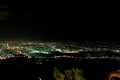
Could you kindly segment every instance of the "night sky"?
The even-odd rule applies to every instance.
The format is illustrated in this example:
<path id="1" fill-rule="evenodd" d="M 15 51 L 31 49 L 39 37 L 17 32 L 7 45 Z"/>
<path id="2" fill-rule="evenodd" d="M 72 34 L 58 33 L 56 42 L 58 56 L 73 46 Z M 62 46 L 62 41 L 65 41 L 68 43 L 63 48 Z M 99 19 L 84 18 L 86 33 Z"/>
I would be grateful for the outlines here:
<path id="1" fill-rule="evenodd" d="M 108 17 L 99 15 L 94 16 L 90 16 L 88 11 L 84 7 L 76 8 L 71 8 L 47 7 L 39 5 L 33 5 L 29 4 L 25 5 L 9 4 L 3 4 L 5 5 L 0 5 L 0 39 L 34 39 L 39 40 L 44 39 L 49 40 L 75 40 L 79 41 L 100 40 L 118 40 L 118 33 L 120 32 L 115 31 L 116 29 L 112 28 L 114 29 L 110 30 L 110 26 L 114 26 L 115 22 L 112 22 L 114 18 L 115 17 L 107 16 Z M 105 28 L 108 27 L 107 29 Z"/>

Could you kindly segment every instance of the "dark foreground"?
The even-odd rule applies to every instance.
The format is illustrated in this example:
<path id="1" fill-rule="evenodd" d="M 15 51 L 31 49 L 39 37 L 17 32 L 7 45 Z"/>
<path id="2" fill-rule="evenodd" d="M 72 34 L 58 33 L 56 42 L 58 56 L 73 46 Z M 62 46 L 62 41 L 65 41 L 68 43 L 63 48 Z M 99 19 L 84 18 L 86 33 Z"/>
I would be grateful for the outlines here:
<path id="1" fill-rule="evenodd" d="M 38 77 L 41 77 L 42 79 L 43 80 L 54 80 L 53 77 L 53 68 L 56 67 L 61 70 L 69 69 L 74 68 L 78 68 L 83 70 L 83 75 L 86 80 L 108 80 L 107 77 L 109 73 L 120 69 L 120 61 L 118 61 L 111 59 L 93 59 L 95 60 L 87 59 L 79 60 L 71 59 L 67 59 L 55 60 L 48 62 L 43 62 L 43 64 L 42 65 L 38 64 L 36 64 L 36 59 L 19 58 L 16 58 L 12 59 L 4 60 L 0 61 L 0 80 L 39 80 Z"/>

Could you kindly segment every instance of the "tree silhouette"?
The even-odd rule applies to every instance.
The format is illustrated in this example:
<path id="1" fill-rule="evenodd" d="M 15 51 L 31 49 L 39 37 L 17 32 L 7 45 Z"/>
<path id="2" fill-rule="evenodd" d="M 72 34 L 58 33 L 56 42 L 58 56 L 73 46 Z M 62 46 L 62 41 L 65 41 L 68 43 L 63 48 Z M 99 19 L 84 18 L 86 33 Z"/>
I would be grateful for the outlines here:
<path id="1" fill-rule="evenodd" d="M 54 70 L 53 77 L 55 80 L 85 80 L 83 76 L 83 70 L 75 68 L 74 70 L 74 68 L 70 70 L 64 70 L 64 72 L 60 72 L 55 66 Z"/>
<path id="2" fill-rule="evenodd" d="M 56 80 L 64 80 L 64 76 L 65 77 L 63 73 L 61 72 L 55 67 L 54 69 L 53 78 Z"/>
<path id="3" fill-rule="evenodd" d="M 65 80 L 72 80 L 72 75 L 73 75 L 71 70 L 64 70 L 65 76 Z"/>
<path id="4" fill-rule="evenodd" d="M 83 71 L 78 69 L 73 69 L 75 68 L 72 69 L 73 75 L 73 80 L 86 80 L 84 79 L 82 73 L 83 75 Z"/>

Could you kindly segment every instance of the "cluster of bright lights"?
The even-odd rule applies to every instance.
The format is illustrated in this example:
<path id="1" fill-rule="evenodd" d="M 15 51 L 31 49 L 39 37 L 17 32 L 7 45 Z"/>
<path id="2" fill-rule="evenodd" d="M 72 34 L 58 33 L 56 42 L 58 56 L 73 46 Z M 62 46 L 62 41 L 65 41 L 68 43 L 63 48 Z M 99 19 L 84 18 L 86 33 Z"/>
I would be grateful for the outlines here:
<path id="1" fill-rule="evenodd" d="M 3 41 L 1 42 L 0 40 L 0 58 L 6 58 L 6 56 L 9 57 L 14 56 L 14 54 L 21 54 L 26 56 L 30 56 L 30 57 L 37 54 L 53 54 L 52 52 L 68 53 L 78 53 L 82 52 L 97 51 L 111 51 L 111 52 L 119 54 L 120 53 L 120 49 L 119 47 L 117 48 L 111 48 L 106 45 L 102 46 L 103 45 L 98 45 L 98 47 L 92 46 L 91 45 L 93 44 L 90 44 L 90 47 L 88 44 L 84 44 L 82 43 L 78 45 L 78 43 L 74 42 L 52 42 L 36 41 Z M 108 47 L 105 47 L 106 46 Z M 9 54 L 11 55 L 8 55 Z"/>
<path id="2" fill-rule="evenodd" d="M 51 54 L 51 52 L 43 51 L 31 50 L 27 53 L 34 54 Z"/>

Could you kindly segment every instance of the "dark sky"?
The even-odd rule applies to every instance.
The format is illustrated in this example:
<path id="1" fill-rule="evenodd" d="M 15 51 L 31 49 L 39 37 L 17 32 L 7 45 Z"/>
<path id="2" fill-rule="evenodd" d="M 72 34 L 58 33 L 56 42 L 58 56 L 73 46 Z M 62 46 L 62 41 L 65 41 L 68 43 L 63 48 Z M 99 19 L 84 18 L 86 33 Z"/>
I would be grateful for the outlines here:
<path id="1" fill-rule="evenodd" d="M 82 7 L 78 8 L 64 8 L 52 7 L 48 7 L 37 5 L 33 5 L 27 4 L 29 5 L 22 5 L 9 4 L 5 5 L 0 5 L 0 39 L 44 39 L 63 40 L 83 40 L 81 41 L 88 40 L 86 41 L 93 40 L 116 40 L 119 38 L 116 38 L 118 34 L 118 32 L 116 31 L 113 30 L 115 29 L 110 30 L 110 26 L 112 25 L 113 27 L 114 23 L 115 22 L 112 22 L 113 17 L 109 16 L 98 16 L 100 15 L 95 16 L 91 16 L 87 13 L 90 13 L 86 9 Z M 104 27 L 108 27 L 107 29 Z"/>

